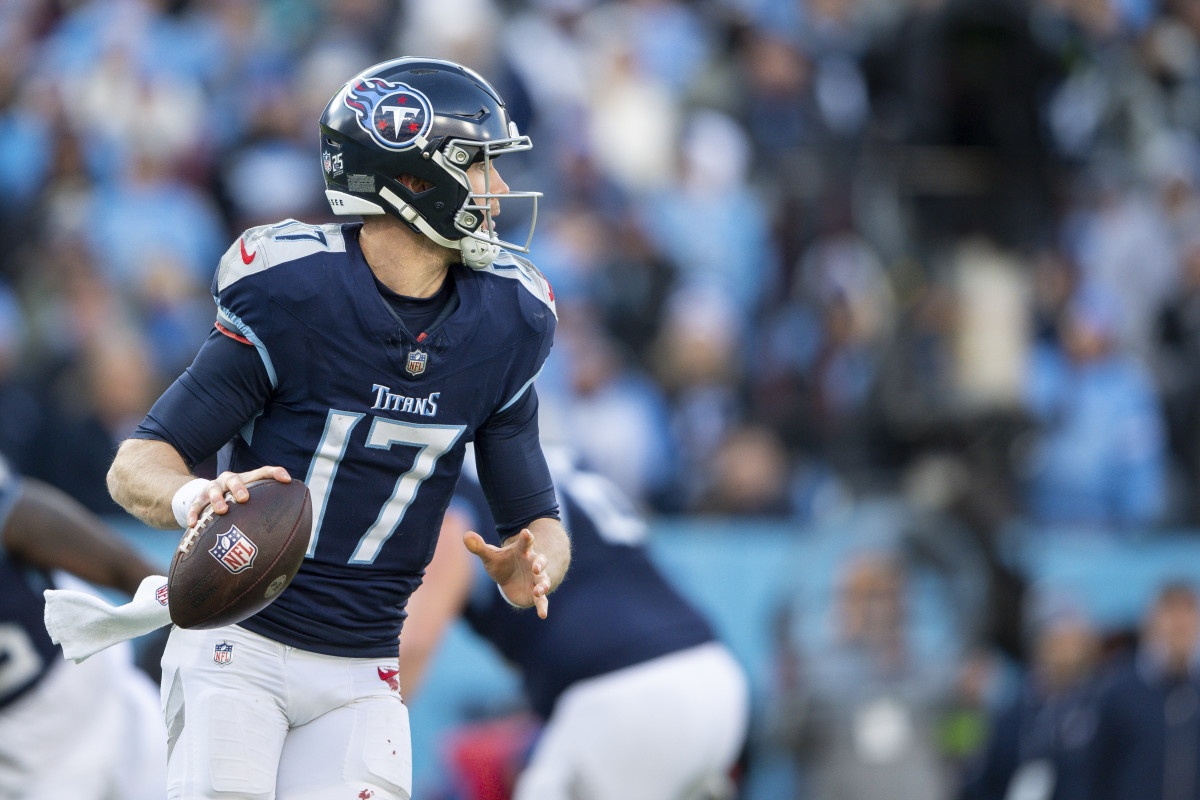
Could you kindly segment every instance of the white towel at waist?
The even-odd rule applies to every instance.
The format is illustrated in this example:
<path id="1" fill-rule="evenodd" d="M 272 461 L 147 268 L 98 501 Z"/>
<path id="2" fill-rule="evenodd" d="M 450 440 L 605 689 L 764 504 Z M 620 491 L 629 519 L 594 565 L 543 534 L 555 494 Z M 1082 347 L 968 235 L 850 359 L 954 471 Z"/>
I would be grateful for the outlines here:
<path id="1" fill-rule="evenodd" d="M 167 578 L 161 575 L 152 575 L 144 578 L 130 602 L 120 606 L 112 606 L 97 596 L 81 591 L 54 589 L 44 591 L 46 603 L 44 618 L 47 629 L 53 641 L 62 646 L 65 657 L 78 663 L 110 646 L 145 634 L 171 623 L 167 599 Z"/>

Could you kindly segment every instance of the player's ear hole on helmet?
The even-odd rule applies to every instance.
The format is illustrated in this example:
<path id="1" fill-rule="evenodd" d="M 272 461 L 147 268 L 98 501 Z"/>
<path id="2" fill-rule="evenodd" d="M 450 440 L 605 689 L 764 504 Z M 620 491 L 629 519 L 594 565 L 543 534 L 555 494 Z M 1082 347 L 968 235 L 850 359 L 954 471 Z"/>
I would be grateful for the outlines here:
<path id="1" fill-rule="evenodd" d="M 431 189 L 435 188 L 435 184 L 426 179 L 411 175 L 404 174 L 397 176 L 397 181 L 409 189 L 415 194 L 421 194 Z"/>

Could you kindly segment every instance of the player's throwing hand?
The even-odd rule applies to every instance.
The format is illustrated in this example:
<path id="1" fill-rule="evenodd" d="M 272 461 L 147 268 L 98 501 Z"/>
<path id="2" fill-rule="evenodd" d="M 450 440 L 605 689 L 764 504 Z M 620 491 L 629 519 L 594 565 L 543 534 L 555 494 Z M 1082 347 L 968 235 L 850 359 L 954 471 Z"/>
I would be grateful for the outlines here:
<path id="1" fill-rule="evenodd" d="M 180 492 L 195 491 L 194 497 L 187 503 L 185 497 L 180 500 L 186 510 L 186 528 L 195 525 L 203 508 L 211 504 L 215 513 L 224 515 L 228 510 L 227 495 L 231 495 L 234 503 L 249 501 L 249 492 L 245 485 L 261 479 L 270 478 L 283 483 L 291 483 L 291 476 L 284 468 L 275 466 L 264 466 L 245 473 L 223 472 L 215 479 L 206 483 L 198 479 L 180 489 Z"/>
<path id="2" fill-rule="evenodd" d="M 540 618 L 545 619 L 548 614 L 548 601 L 547 594 L 551 588 L 551 579 L 547 572 L 547 557 L 534 549 L 535 538 L 532 532 L 527 528 L 498 547 L 489 544 L 477 533 L 471 530 L 464 535 L 464 544 L 470 552 L 480 558 L 488 574 L 512 604 L 522 607 L 534 606 Z"/>

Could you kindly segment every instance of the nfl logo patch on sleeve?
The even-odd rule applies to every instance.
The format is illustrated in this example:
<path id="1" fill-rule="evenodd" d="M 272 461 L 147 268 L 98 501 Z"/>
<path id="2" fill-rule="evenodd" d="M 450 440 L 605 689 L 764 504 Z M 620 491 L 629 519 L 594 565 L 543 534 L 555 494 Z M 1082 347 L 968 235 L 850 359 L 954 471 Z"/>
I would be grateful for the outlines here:
<path id="1" fill-rule="evenodd" d="M 239 573 L 251 567 L 258 550 L 257 546 L 242 532 L 234 525 L 227 532 L 218 536 L 215 545 L 208 552 L 221 563 L 226 569 L 235 574 Z"/>

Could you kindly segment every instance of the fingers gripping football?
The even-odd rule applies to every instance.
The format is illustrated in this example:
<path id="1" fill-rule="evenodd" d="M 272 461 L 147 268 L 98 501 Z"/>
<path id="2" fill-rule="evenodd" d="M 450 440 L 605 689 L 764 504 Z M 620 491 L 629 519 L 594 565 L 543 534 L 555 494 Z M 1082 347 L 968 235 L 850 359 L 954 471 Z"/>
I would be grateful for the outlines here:
<path id="1" fill-rule="evenodd" d="M 288 472 L 282 467 L 266 466 L 245 473 L 223 472 L 200 491 L 192 501 L 187 512 L 187 527 L 195 525 L 205 507 L 211 505 L 214 512 L 220 515 L 228 512 L 230 503 L 241 503 L 249 500 L 248 484 L 265 479 L 273 479 L 281 483 L 290 483 L 292 479 Z"/>

